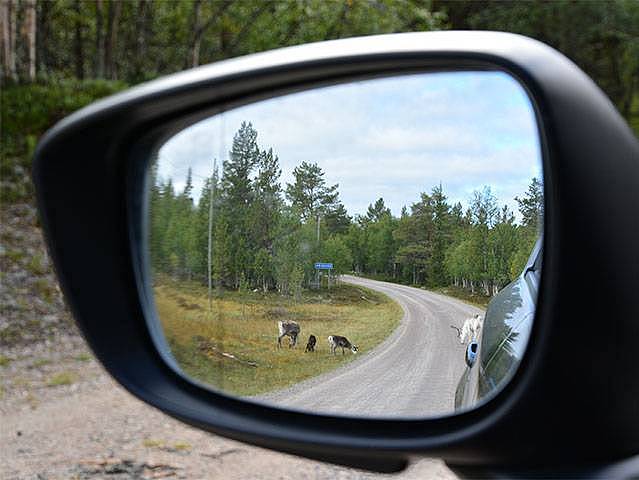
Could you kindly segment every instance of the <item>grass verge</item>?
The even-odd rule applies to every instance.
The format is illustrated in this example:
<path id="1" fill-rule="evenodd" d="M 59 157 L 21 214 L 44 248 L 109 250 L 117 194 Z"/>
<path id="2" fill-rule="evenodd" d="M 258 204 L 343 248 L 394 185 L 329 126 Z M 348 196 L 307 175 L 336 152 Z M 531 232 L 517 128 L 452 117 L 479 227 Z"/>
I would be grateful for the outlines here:
<path id="1" fill-rule="evenodd" d="M 385 295 L 371 290 L 344 284 L 329 290 L 304 292 L 299 302 L 276 293 L 248 292 L 225 292 L 213 301 L 213 309 L 209 313 L 206 289 L 198 284 L 182 282 L 178 283 L 163 279 L 155 288 L 155 299 L 161 323 L 175 359 L 187 375 L 228 393 L 247 396 L 260 394 L 286 387 L 336 368 L 354 359 L 352 353 L 331 355 L 326 338 L 332 334 L 345 336 L 359 347 L 360 354 L 366 353 L 387 338 L 397 326 L 402 316 L 402 308 Z M 301 331 L 296 348 L 288 349 L 288 336 L 283 340 L 283 348 L 277 349 L 277 320 L 294 320 L 300 324 Z M 305 353 L 304 350 L 310 333 L 317 337 L 316 353 Z"/>
<path id="2" fill-rule="evenodd" d="M 440 287 L 430 287 L 399 282 L 388 276 L 382 275 L 366 275 L 361 277 L 381 281 L 423 289 L 455 298 L 456 298 L 465 302 L 485 309 L 490 301 L 494 297 L 483 295 L 478 289 L 476 293 L 472 293 L 466 289 L 452 285 Z"/>
<path id="3" fill-rule="evenodd" d="M 490 300 L 494 297 L 486 296 L 480 293 L 474 293 L 474 294 L 467 290 L 459 287 L 451 286 L 439 287 L 432 289 L 434 292 L 456 298 L 470 304 L 486 309 Z"/>

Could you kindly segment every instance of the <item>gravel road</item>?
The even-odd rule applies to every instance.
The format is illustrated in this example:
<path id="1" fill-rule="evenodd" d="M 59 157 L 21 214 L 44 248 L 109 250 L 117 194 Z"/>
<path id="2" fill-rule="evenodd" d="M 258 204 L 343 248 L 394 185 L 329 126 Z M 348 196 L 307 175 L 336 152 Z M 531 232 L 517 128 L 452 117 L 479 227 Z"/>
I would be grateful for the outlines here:
<path id="1" fill-rule="evenodd" d="M 454 397 L 456 386 L 464 370 L 464 347 L 459 342 L 451 325 L 461 327 L 465 319 L 483 310 L 456 299 L 417 288 L 350 276 L 342 276 L 343 281 L 382 292 L 400 304 L 404 312 L 401 324 L 390 337 L 370 353 L 336 370 L 296 385 L 288 389 L 263 396 L 261 400 L 296 409 L 364 416 L 400 417 L 422 417 L 452 413 L 454 406 Z"/>

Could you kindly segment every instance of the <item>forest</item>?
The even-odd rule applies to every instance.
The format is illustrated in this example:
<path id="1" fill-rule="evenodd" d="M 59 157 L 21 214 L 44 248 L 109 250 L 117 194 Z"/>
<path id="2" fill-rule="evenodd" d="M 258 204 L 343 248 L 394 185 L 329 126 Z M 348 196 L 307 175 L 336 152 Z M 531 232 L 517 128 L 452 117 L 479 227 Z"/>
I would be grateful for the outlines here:
<path id="1" fill-rule="evenodd" d="M 639 85 L 639 6 L 635 0 L 590 1 L 578 2 L 562 0 L 528 2 L 425 0 L 272 0 L 266 1 L 218 0 L 1 0 L 0 5 L 2 80 L 12 82 L 55 82 L 61 78 L 121 80 L 133 84 L 169 73 L 223 59 L 279 47 L 352 36 L 408 31 L 452 29 L 501 30 L 529 35 L 553 46 L 568 56 L 596 80 L 627 119 Z"/>
<path id="2" fill-rule="evenodd" d="M 525 2 L 433 0 L 118 0 L 0 0 L 0 110 L 2 127 L 0 131 L 0 200 L 5 203 L 33 201 L 33 189 L 27 174 L 37 139 L 55 122 L 92 101 L 147 80 L 196 66 L 238 56 L 291 45 L 355 36 L 399 32 L 455 29 L 497 30 L 525 34 L 553 46 L 574 61 L 602 88 L 634 130 L 639 133 L 639 3 L 635 0 L 587 1 L 558 0 Z"/>
<path id="3" fill-rule="evenodd" d="M 491 297 L 521 273 L 539 233 L 543 214 L 543 188 L 539 179 L 533 177 L 527 190 L 517 199 L 520 221 L 507 205 L 501 205 L 488 186 L 478 186 L 465 208 L 460 202 L 449 204 L 442 184 L 436 185 L 403 208 L 399 217 L 394 216 L 381 197 L 372 201 L 365 214 L 350 216 L 339 197 L 339 184 L 327 185 L 324 172 L 317 164 L 301 161 L 293 171 L 294 181 L 282 186 L 278 155 L 272 148 L 262 149 L 258 142 L 258 133 L 250 123 L 244 122 L 234 136 L 232 147 L 220 171 L 213 171 L 198 196 L 194 195 L 191 169 L 182 191 L 176 191 L 172 179 L 159 178 L 156 158 L 149 177 L 149 245 L 152 267 L 156 275 L 168 275 L 174 279 L 193 280 L 214 285 L 219 295 L 226 289 L 240 290 L 259 289 L 265 292 L 276 290 L 283 294 L 299 297 L 303 288 L 310 287 L 315 278 L 314 262 L 333 262 L 335 274 L 354 273 L 375 278 L 432 288 L 453 285 Z"/>

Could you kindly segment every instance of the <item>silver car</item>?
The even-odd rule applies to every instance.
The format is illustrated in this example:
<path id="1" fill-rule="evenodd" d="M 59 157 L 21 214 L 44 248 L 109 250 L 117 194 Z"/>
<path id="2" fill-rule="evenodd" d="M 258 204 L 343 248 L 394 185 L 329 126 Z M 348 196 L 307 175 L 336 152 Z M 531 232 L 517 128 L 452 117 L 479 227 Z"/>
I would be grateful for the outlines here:
<path id="1" fill-rule="evenodd" d="M 516 279 L 501 290 L 489 303 L 483 326 L 477 338 L 473 338 L 468 344 L 465 355 L 467 367 L 458 384 L 455 396 L 455 409 L 465 409 L 475 405 L 481 400 L 498 391 L 507 383 L 514 373 L 526 348 L 534 316 L 540 279 L 543 248 L 541 237 L 535 245 L 523 271 Z"/>

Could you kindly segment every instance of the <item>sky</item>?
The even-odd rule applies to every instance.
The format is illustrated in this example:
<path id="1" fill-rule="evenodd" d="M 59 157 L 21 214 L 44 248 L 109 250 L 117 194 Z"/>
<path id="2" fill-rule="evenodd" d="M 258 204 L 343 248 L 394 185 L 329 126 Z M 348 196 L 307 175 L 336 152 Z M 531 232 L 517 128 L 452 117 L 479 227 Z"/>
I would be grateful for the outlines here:
<path id="1" fill-rule="evenodd" d="M 243 121 L 251 122 L 258 133 L 257 141 L 261 149 L 273 148 L 282 169 L 281 184 L 293 183 L 292 170 L 303 161 L 316 163 L 323 169 L 328 185 L 339 184 L 340 198 L 351 215 L 364 214 L 369 204 L 381 197 L 397 217 L 402 208 L 418 201 L 422 192 L 428 192 L 441 183 L 450 203 L 469 204 L 473 191 L 489 186 L 501 205 L 506 204 L 517 214 L 516 197 L 524 194 L 533 177 L 541 178 L 541 155 L 537 127 L 531 102 L 518 82 L 503 72 L 459 72 L 425 73 L 354 82 L 287 95 L 237 108 L 194 124 L 172 137 L 160 148 L 158 173 L 162 180 L 172 179 L 177 191 L 183 188 L 189 166 L 193 172 L 194 194 L 196 201 L 205 178 L 211 174 L 214 158 L 220 168 L 232 145 L 233 137 Z"/>

